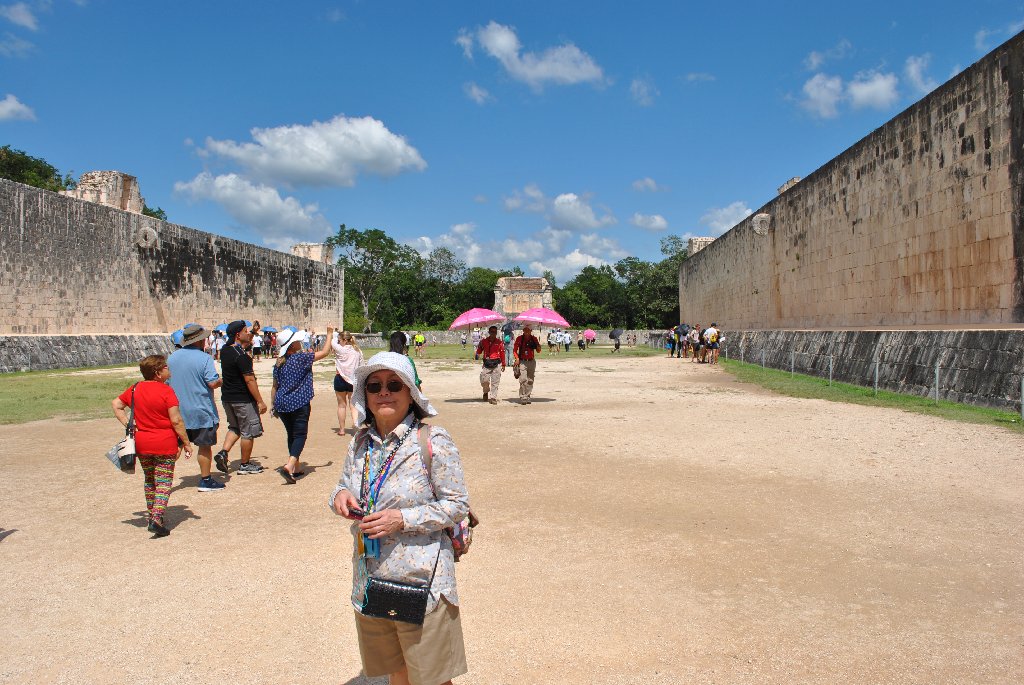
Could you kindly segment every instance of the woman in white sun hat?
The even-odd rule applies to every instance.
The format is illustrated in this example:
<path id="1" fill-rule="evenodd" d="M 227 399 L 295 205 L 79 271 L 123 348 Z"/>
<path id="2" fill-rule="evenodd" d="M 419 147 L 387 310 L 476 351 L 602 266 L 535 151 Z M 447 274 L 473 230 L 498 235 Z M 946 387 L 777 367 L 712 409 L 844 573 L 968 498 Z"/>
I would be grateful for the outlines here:
<path id="1" fill-rule="evenodd" d="M 273 369 L 272 405 L 271 410 L 274 415 L 280 418 L 286 430 L 289 456 L 285 464 L 277 469 L 287 484 L 295 484 L 295 476 L 303 474 L 298 469 L 301 455 L 307 438 L 311 402 L 314 395 L 312 369 L 313 363 L 328 356 L 331 347 L 326 343 L 317 351 L 303 352 L 303 345 L 309 338 L 304 330 L 294 331 L 286 329 L 278 334 L 279 356 Z M 334 327 L 328 327 L 326 340 L 330 340 Z"/>
<path id="2" fill-rule="evenodd" d="M 446 429 L 422 424 L 422 420 L 438 413 L 415 385 L 412 366 L 406 355 L 382 351 L 357 370 L 353 398 L 361 428 L 352 440 L 339 482 L 329 498 L 329 506 L 338 514 L 350 520 L 354 540 L 352 601 L 364 674 L 368 677 L 389 675 L 391 685 L 442 685 L 467 671 L 455 577 L 455 553 L 446 530 L 467 518 L 470 509 L 458 450 Z M 420 594 L 417 609 L 407 612 L 378 601 L 381 586 Z"/>

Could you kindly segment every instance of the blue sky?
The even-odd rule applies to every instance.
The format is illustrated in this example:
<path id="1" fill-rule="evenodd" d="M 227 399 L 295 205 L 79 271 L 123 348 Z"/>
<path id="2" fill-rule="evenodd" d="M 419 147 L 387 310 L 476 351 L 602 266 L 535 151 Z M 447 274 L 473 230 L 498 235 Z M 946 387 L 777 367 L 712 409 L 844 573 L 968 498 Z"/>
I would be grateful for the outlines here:
<path id="1" fill-rule="evenodd" d="M 338 227 L 379 228 L 422 251 L 445 245 L 472 266 L 520 266 L 530 275 L 551 269 L 562 283 L 588 264 L 611 263 L 629 254 L 656 261 L 663 236 L 719 235 L 771 198 L 787 179 L 807 175 L 1024 27 L 1024 1 L 807 3 L 577 2 L 136 2 L 105 0 L 0 0 L 0 142 L 39 156 L 66 172 L 114 169 L 136 175 L 148 204 L 161 207 L 177 223 L 281 249 L 297 241 L 320 241 Z"/>

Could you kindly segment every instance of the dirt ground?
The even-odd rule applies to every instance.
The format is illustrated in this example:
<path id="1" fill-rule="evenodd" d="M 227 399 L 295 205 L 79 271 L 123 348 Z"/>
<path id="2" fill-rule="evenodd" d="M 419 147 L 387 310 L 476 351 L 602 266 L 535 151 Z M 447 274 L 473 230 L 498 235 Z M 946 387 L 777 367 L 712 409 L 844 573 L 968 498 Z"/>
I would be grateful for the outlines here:
<path id="1" fill-rule="evenodd" d="M 540 360 L 533 405 L 482 403 L 475 367 L 453 362 L 420 362 L 424 387 L 461 450 L 473 505 L 482 520 L 471 554 L 457 566 L 470 671 L 457 685 L 577 683 L 1019 683 L 1024 681 L 1024 486 L 1023 437 L 1004 431 L 881 409 L 777 397 L 735 382 L 720 369 L 662 357 L 619 358 L 596 350 L 556 361 Z M 258 476 L 232 476 L 223 493 L 198 493 L 196 462 L 179 462 L 167 520 L 173 535 L 156 541 L 146 534 L 141 476 L 119 475 L 102 456 L 119 434 L 114 418 L 81 422 L 46 421 L 0 429 L 0 683 L 371 683 L 360 675 L 350 604 L 350 535 L 324 503 L 339 473 L 350 437 L 338 437 L 333 391 L 318 380 L 305 477 L 289 487 L 270 469 L 283 461 L 283 428 L 271 418 L 254 454 L 269 469 Z M 517 390 L 509 370 L 500 390 L 509 399 Z M 258 363 L 262 383 L 269 377 L 269 362 Z"/>

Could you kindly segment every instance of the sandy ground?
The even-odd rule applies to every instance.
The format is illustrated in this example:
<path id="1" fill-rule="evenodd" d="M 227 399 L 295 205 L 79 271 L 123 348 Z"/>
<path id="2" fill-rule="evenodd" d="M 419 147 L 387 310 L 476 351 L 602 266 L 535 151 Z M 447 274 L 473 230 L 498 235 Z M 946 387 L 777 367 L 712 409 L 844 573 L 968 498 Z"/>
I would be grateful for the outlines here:
<path id="1" fill-rule="evenodd" d="M 735 382 L 720 369 L 663 358 L 617 358 L 598 350 L 554 362 L 541 360 L 533 405 L 482 403 L 475 369 L 452 362 L 420 362 L 426 390 L 461 450 L 474 508 L 483 520 L 471 553 L 457 568 L 471 672 L 455 681 L 460 685 L 518 683 L 1018 683 L 1024 681 L 1024 486 L 1023 437 L 1007 432 L 886 410 L 777 397 Z M 118 474 L 102 456 L 119 432 L 114 418 L 82 422 L 48 421 L 0 429 L 0 683 L 370 683 L 361 677 L 349 602 L 351 537 L 323 503 L 337 478 L 350 437 L 338 437 L 333 391 L 319 381 L 304 479 L 289 487 L 271 469 L 259 476 L 233 476 L 223 493 L 197 493 L 195 462 L 180 462 L 169 511 L 170 537 L 152 541 L 144 529 L 141 477 Z M 283 428 L 270 418 L 255 455 L 268 468 L 282 462 Z M 510 371 L 501 393 L 516 394 Z M 268 361 L 257 372 L 268 379 Z"/>

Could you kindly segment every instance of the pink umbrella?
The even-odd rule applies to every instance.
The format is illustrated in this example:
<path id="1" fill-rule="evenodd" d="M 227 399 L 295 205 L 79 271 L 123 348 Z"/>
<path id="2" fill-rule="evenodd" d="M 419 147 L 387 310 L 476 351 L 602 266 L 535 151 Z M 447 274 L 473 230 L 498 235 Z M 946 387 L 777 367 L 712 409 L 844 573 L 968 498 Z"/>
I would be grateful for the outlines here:
<path id="1" fill-rule="evenodd" d="M 488 324 L 501 323 L 507 320 L 505 316 L 492 310 L 483 308 L 473 308 L 459 315 L 450 326 L 448 330 L 454 330 L 460 328 L 465 328 Z"/>
<path id="2" fill-rule="evenodd" d="M 584 337 L 589 340 L 596 340 L 596 332 L 591 329 L 586 329 L 583 333 Z"/>
<path id="3" fill-rule="evenodd" d="M 559 314 L 553 310 L 545 308 L 533 308 L 525 311 L 514 318 L 514 321 L 529 322 L 548 326 L 569 328 L 570 324 Z"/>

